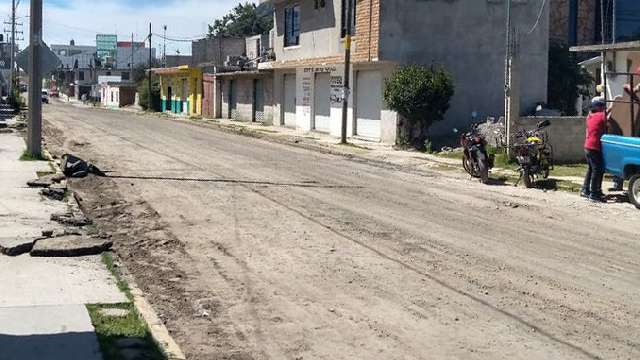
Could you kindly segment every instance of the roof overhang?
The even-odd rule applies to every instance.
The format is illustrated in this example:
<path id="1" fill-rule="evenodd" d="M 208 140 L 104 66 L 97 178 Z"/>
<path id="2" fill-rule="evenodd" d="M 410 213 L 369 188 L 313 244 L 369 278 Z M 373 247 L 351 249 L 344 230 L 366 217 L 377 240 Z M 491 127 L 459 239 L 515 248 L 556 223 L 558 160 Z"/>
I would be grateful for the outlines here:
<path id="1" fill-rule="evenodd" d="M 570 48 L 570 52 L 592 52 L 615 51 L 640 51 L 640 41 L 630 41 L 632 42 L 627 42 L 604 44 L 593 45 L 579 46 L 575 46 Z"/>
<path id="2" fill-rule="evenodd" d="M 581 62 L 577 64 L 579 65 L 583 67 L 584 67 L 603 64 L 602 63 L 602 58 L 601 56 L 597 56 L 597 57 L 592 58 Z"/>
<path id="3" fill-rule="evenodd" d="M 217 77 L 236 77 L 249 76 L 251 77 L 264 76 L 272 74 L 272 70 L 251 70 L 247 71 L 239 71 L 223 72 L 219 73 L 211 74 Z"/>
<path id="4" fill-rule="evenodd" d="M 187 75 L 198 74 L 203 71 L 199 68 L 191 67 L 187 65 L 175 67 L 169 68 L 155 68 L 151 69 L 152 72 L 159 75 Z"/>

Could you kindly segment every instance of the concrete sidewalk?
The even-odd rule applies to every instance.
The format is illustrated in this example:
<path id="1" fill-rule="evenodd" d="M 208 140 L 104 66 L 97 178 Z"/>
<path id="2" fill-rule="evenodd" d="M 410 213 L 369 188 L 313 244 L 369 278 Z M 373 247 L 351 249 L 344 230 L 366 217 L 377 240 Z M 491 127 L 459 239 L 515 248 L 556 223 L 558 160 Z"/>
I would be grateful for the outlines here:
<path id="1" fill-rule="evenodd" d="M 37 258 L 26 255 L 16 257 L 0 256 L 0 360 L 80 359 L 85 360 L 102 359 L 97 339 L 85 304 L 128 302 L 127 298 L 118 290 L 115 281 L 97 256 L 77 258 Z M 46 161 L 19 161 L 26 144 L 18 134 L 0 134 L 0 230 L 0 238 L 35 237 L 41 235 L 42 230 L 54 230 L 61 227 L 49 220 L 52 213 L 66 211 L 66 203 L 44 199 L 37 189 L 28 189 L 26 182 L 36 177 L 38 171 L 52 171 Z"/>

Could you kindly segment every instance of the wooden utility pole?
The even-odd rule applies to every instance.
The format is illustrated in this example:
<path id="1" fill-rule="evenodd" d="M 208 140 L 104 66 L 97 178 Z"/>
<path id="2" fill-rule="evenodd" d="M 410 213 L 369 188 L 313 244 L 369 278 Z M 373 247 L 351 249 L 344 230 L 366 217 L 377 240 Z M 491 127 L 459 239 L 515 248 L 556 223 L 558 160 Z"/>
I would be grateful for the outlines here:
<path id="1" fill-rule="evenodd" d="M 41 144 L 42 120 L 42 97 L 41 93 L 42 89 L 41 57 L 43 40 L 42 35 L 42 0 L 31 0 L 30 19 L 30 43 L 29 66 L 29 79 L 30 83 L 29 90 L 29 98 L 28 109 L 29 107 L 27 146 L 28 153 L 37 158 L 41 156 L 42 151 Z"/>
<path id="2" fill-rule="evenodd" d="M 341 127 L 341 144 L 347 144 L 347 126 L 348 110 L 350 90 L 350 68 L 351 64 L 352 20 L 353 9 L 352 8 L 352 0 L 346 0 L 346 17 L 345 22 L 346 32 L 344 41 L 345 51 L 344 79 L 343 88 L 342 120 Z"/>

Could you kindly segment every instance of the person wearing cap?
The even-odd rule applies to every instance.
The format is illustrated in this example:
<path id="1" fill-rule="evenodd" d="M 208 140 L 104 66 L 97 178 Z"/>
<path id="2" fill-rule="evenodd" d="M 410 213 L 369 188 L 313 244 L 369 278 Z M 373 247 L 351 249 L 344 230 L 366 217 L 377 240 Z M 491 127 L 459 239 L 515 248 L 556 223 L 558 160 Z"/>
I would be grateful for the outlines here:
<path id="1" fill-rule="evenodd" d="M 588 163 L 588 169 L 582 189 L 581 196 L 586 197 L 593 201 L 603 202 L 602 184 L 604 175 L 604 162 L 602 152 L 601 136 L 605 134 L 607 125 L 607 119 L 606 104 L 604 98 L 600 97 L 595 97 L 591 103 L 591 110 L 589 115 L 586 120 L 586 135 L 584 147 L 585 151 L 585 155 Z"/>

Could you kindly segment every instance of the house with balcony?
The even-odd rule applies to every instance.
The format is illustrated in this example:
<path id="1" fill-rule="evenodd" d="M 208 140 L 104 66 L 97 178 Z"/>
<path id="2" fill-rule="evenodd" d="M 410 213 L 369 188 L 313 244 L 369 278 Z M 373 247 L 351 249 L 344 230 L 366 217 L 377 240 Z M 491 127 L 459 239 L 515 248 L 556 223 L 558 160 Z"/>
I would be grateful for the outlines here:
<path id="1" fill-rule="evenodd" d="M 335 136 L 340 135 L 344 64 L 344 43 L 348 20 L 354 25 L 351 74 L 352 84 L 349 91 L 348 136 L 392 143 L 396 140 L 398 115 L 387 107 L 383 99 L 384 83 L 397 67 L 409 64 L 442 65 L 453 75 L 456 91 L 445 119 L 431 129 L 432 136 L 449 136 L 453 127 L 464 128 L 472 121 L 472 113 L 482 116 L 502 116 L 504 112 L 504 69 L 506 8 L 504 0 L 461 0 L 441 1 L 393 0 L 262 0 L 274 6 L 273 46 L 276 60 L 259 64 L 258 69 L 273 69 L 273 124 L 309 131 L 325 132 Z M 549 28 L 549 10 L 547 6 L 541 8 L 542 1 L 516 0 L 513 4 L 513 22 L 522 36 L 521 51 L 521 109 L 527 109 L 539 102 L 546 102 L 547 92 Z M 355 10 L 351 19 L 346 19 L 346 1 L 353 1 Z M 537 13 L 541 17 L 536 24 Z"/>

